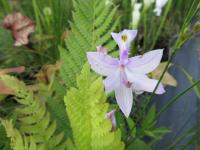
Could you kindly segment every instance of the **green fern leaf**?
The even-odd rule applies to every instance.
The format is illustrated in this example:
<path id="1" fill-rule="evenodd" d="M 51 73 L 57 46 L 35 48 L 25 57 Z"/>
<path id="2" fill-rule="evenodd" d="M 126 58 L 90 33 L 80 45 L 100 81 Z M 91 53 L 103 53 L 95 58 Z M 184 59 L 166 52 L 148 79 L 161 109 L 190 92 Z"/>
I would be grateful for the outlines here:
<path id="1" fill-rule="evenodd" d="M 124 145 L 121 141 L 121 134 L 119 130 L 115 132 L 111 132 L 112 125 L 109 119 L 105 119 L 106 113 L 108 109 L 108 103 L 106 103 L 106 96 L 104 90 L 102 79 L 97 77 L 90 73 L 89 65 L 87 63 L 83 69 L 80 76 L 77 79 L 77 88 L 71 88 L 67 93 L 65 100 L 66 108 L 72 128 L 73 134 L 74 147 L 78 150 L 120 150 L 124 149 Z"/>
<path id="2" fill-rule="evenodd" d="M 10 143 L 9 138 L 7 138 L 6 132 L 2 124 L 1 123 L 0 121 L 0 150 L 10 150 L 11 148 L 10 147 Z"/>
<path id="3" fill-rule="evenodd" d="M 60 81 L 59 78 L 56 77 L 54 81 L 53 80 L 52 88 L 53 94 L 50 96 L 48 96 L 47 101 L 48 110 L 49 110 L 53 118 L 56 120 L 57 124 L 57 133 L 64 131 L 65 135 L 65 138 L 70 137 L 71 137 L 72 133 L 71 134 L 71 129 L 70 125 L 69 120 L 66 113 L 63 98 L 66 94 L 66 88 L 58 82 Z M 47 92 L 49 92 L 48 90 Z"/>
<path id="4" fill-rule="evenodd" d="M 64 139 L 64 134 L 62 133 L 58 134 L 55 134 L 57 128 L 56 127 L 56 121 L 53 121 L 50 114 L 47 109 L 45 101 L 43 101 L 35 94 L 31 91 L 27 89 L 26 85 L 15 78 L 7 75 L 2 75 L 4 76 L 0 76 L 0 81 L 4 83 L 4 85 L 5 85 L 13 90 L 15 94 L 16 100 L 20 106 L 16 108 L 15 113 L 17 116 L 17 122 L 19 127 L 18 127 L 20 132 L 25 135 L 31 135 L 34 139 L 37 145 L 38 149 L 39 150 L 60 150 L 58 149 L 64 150 L 66 146 L 66 143 Z"/>
<path id="5" fill-rule="evenodd" d="M 11 140 L 11 144 L 10 144 L 12 149 L 15 150 L 38 150 L 37 147 L 36 143 L 35 142 L 33 137 L 32 136 L 28 136 L 22 135 L 21 134 L 18 130 L 13 127 L 12 121 L 5 120 L 1 119 L 1 121 L 6 130 L 7 135 Z"/>
<path id="6" fill-rule="evenodd" d="M 106 4 L 106 0 L 73 0 L 74 11 L 73 16 L 73 23 L 71 23 L 71 30 L 69 36 L 66 40 L 66 44 L 67 50 L 63 48 L 59 48 L 60 52 L 61 59 L 63 63 L 61 70 L 61 75 L 66 84 L 68 88 L 75 85 L 75 78 L 77 74 L 79 74 L 81 69 L 83 65 L 86 61 L 86 51 L 94 51 L 96 46 L 100 45 L 104 45 L 106 47 L 111 51 L 116 47 L 116 43 L 111 41 L 111 37 L 110 33 L 115 30 L 119 22 L 119 17 L 116 17 L 117 8 L 110 5 L 111 4 Z"/>

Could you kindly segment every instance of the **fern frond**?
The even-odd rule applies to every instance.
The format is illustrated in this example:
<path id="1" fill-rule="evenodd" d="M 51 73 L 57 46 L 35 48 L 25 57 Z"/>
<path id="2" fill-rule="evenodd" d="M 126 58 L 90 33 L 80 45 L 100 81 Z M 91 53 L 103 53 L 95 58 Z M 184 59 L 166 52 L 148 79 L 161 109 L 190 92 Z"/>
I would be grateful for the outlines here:
<path id="1" fill-rule="evenodd" d="M 26 85 L 15 78 L 7 75 L 2 75 L 4 76 L 0 76 L 0 81 L 4 83 L 5 85 L 13 90 L 15 94 L 14 93 L 15 98 L 19 105 L 20 106 L 16 108 L 15 112 L 17 116 L 17 121 L 19 128 L 19 130 L 22 134 L 27 135 L 31 135 L 34 139 L 36 143 L 39 150 L 55 150 L 53 149 L 60 150 L 64 150 L 66 146 L 66 142 L 64 140 L 64 134 L 62 133 L 58 134 L 55 134 L 56 130 L 56 121 L 52 121 L 51 116 L 46 107 L 46 105 L 45 101 L 43 101 L 35 94 L 31 91 L 27 89 Z"/>
<path id="2" fill-rule="evenodd" d="M 71 88 L 67 93 L 65 100 L 66 108 L 72 128 L 73 134 L 74 147 L 78 150 L 84 150 L 82 149 L 93 150 L 120 150 L 124 149 L 124 145 L 121 141 L 121 135 L 119 129 L 115 132 L 111 132 L 112 125 L 109 119 L 105 119 L 106 113 L 108 109 L 108 103 L 106 103 L 106 96 L 104 92 L 104 88 L 103 83 L 101 78 L 97 79 L 94 75 L 90 73 L 89 65 L 87 63 L 83 69 L 80 76 L 77 79 L 77 88 Z"/>
<path id="3" fill-rule="evenodd" d="M 73 23 L 71 23 L 71 30 L 69 36 L 66 41 L 67 50 L 59 47 L 61 59 L 63 63 L 61 70 L 61 75 L 67 86 L 70 87 L 74 85 L 76 75 L 80 73 L 81 68 L 86 61 L 86 51 L 94 51 L 98 45 L 105 45 L 111 51 L 116 47 L 115 43 L 111 41 L 111 37 L 110 33 L 115 30 L 119 22 L 119 17 L 116 16 L 117 8 L 112 6 L 113 5 L 106 4 L 106 0 L 73 0 L 74 11 L 73 16 Z"/>
<path id="4" fill-rule="evenodd" d="M 71 137 L 72 133 L 71 134 L 71 129 L 70 125 L 69 120 L 66 113 L 63 98 L 66 94 L 66 88 L 58 82 L 61 81 L 56 77 L 52 85 L 52 89 L 53 93 L 51 96 L 49 96 L 47 101 L 48 109 L 50 112 L 53 118 L 56 120 L 57 124 L 57 129 L 58 133 L 64 131 L 66 138 Z"/>
<path id="5" fill-rule="evenodd" d="M 11 140 L 11 144 L 10 144 L 12 149 L 15 150 L 38 150 L 37 147 L 36 143 L 35 142 L 33 137 L 32 136 L 28 136 L 22 135 L 21 134 L 18 130 L 13 127 L 12 121 L 5 120 L 1 119 L 1 121 L 3 125 L 6 130 L 7 135 Z"/>
<path id="6" fill-rule="evenodd" d="M 9 138 L 7 138 L 6 132 L 3 125 L 2 124 L 0 120 L 0 150 L 10 150 L 11 148 L 10 147 L 10 143 Z"/>

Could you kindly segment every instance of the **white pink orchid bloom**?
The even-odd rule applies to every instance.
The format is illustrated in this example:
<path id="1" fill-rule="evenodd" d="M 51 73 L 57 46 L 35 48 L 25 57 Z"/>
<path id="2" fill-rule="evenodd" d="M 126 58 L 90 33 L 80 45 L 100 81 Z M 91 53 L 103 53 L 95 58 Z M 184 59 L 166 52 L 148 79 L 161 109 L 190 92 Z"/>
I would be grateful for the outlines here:
<path id="1" fill-rule="evenodd" d="M 87 52 L 87 57 L 92 69 L 97 73 L 103 76 L 107 76 L 104 82 L 105 89 L 107 93 L 110 92 L 115 91 L 115 96 L 118 104 L 121 110 L 127 118 L 131 111 L 132 106 L 133 102 L 133 92 L 138 94 L 144 91 L 149 92 L 153 92 L 159 80 L 151 79 L 146 75 L 153 71 L 160 63 L 163 53 L 163 49 L 154 50 L 143 54 L 145 55 L 128 58 L 129 49 L 132 41 L 133 41 L 137 34 L 137 30 L 123 30 L 122 32 L 116 33 L 112 33 L 113 38 L 117 43 L 120 49 L 120 59 L 114 58 L 100 51 L 94 52 Z M 162 84 L 160 84 L 155 92 L 157 94 L 163 94 L 165 91 Z"/>

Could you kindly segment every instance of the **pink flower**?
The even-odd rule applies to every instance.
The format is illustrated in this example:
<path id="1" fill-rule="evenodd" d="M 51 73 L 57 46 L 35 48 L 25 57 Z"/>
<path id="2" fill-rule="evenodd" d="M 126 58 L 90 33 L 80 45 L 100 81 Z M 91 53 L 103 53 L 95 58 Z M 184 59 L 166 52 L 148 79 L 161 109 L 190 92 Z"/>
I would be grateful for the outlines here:
<path id="1" fill-rule="evenodd" d="M 120 49 L 120 51 L 129 50 L 132 40 L 133 41 L 137 34 L 137 30 L 123 30 L 122 32 L 116 33 L 111 33 L 111 34 L 113 38 L 117 43 Z"/>
<path id="2" fill-rule="evenodd" d="M 158 82 L 158 80 L 148 78 L 147 74 L 153 71 L 160 63 L 162 56 L 164 50 L 160 49 L 148 52 L 141 56 L 137 56 L 129 58 L 128 57 L 129 50 L 131 42 L 135 38 L 137 34 L 137 30 L 125 30 L 119 33 L 112 33 L 112 36 L 117 43 L 120 49 L 120 59 L 112 58 L 112 57 L 100 51 L 94 52 L 87 52 L 87 57 L 92 69 L 97 73 L 103 76 L 106 76 L 106 79 L 104 81 L 105 89 L 107 93 L 110 92 L 115 91 L 115 96 L 118 104 L 121 110 L 127 118 L 131 111 L 132 106 L 133 102 L 133 92 L 140 94 L 145 91 L 148 92 L 153 92 Z M 165 91 L 162 84 L 160 84 L 155 92 L 157 94 L 163 94 Z"/>
<path id="3" fill-rule="evenodd" d="M 113 110 L 111 111 L 106 114 L 106 118 L 110 119 L 110 120 L 112 124 L 112 131 L 116 130 L 117 126 L 115 115 L 115 111 L 117 110 Z"/>

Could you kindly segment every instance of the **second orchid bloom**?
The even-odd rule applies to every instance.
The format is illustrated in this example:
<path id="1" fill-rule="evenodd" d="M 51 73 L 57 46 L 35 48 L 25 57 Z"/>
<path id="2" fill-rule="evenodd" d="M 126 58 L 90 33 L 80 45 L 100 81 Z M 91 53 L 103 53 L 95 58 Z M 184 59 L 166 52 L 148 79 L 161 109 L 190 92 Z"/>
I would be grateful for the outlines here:
<path id="1" fill-rule="evenodd" d="M 88 52 L 87 57 L 92 69 L 97 73 L 103 76 L 107 76 L 104 82 L 105 89 L 107 93 L 114 91 L 117 102 L 121 110 L 127 118 L 130 114 L 133 102 L 133 93 L 140 94 L 144 92 L 144 91 L 149 92 L 153 92 L 159 80 L 151 79 L 146 75 L 153 71 L 160 63 L 163 53 L 163 49 L 159 49 L 148 52 L 141 56 L 137 56 L 129 58 L 128 56 L 131 43 L 137 35 L 137 30 L 123 30 L 122 32 L 116 33 L 112 33 L 113 40 L 115 40 L 119 47 L 120 56 L 119 59 L 111 57 L 105 52 L 105 48 L 98 47 L 97 52 Z M 157 94 L 163 94 L 165 91 L 162 84 L 160 84 L 155 92 Z"/>

